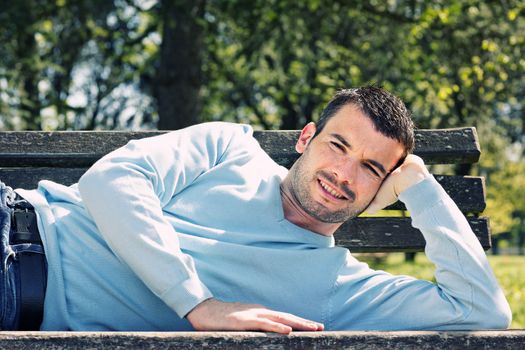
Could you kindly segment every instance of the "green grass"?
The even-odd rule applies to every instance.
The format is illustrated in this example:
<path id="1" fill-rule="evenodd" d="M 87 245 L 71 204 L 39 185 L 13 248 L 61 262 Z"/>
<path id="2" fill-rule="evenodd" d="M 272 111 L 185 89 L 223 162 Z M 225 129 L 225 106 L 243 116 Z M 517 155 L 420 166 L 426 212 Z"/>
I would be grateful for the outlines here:
<path id="1" fill-rule="evenodd" d="M 513 313 L 513 320 L 511 328 L 525 328 L 525 256 L 489 256 L 489 261 L 495 273 L 498 280 L 504 291 Z M 410 275 L 422 279 L 433 280 L 434 267 L 422 253 L 417 254 L 415 263 L 405 263 L 403 254 L 397 253 L 395 254 L 388 254 L 386 258 L 379 261 L 367 256 L 360 256 L 359 259 L 368 263 L 372 268 L 384 270 L 394 274 L 399 274 Z"/>

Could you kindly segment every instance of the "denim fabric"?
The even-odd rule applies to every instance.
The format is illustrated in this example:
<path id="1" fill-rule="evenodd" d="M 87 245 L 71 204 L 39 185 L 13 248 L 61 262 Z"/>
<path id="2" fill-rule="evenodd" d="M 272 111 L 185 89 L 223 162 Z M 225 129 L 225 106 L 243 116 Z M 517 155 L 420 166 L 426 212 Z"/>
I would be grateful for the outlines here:
<path id="1" fill-rule="evenodd" d="M 18 329 L 20 304 L 20 286 L 19 265 L 17 256 L 26 252 L 43 254 L 43 247 L 37 244 L 28 243 L 12 244 L 11 239 L 11 223 L 13 208 L 16 203 L 15 199 L 16 195 L 12 188 L 6 185 L 0 181 L 0 227 L 1 231 L 0 242 L 0 250 L 2 265 L 0 271 L 1 275 L 0 284 L 0 330 L 14 330 Z"/>
<path id="2" fill-rule="evenodd" d="M 12 330 L 16 328 L 17 318 L 17 306 L 18 302 L 16 285 L 18 269 L 14 261 L 15 252 L 10 244 L 10 237 L 11 215 L 12 210 L 10 207 L 14 200 L 14 191 L 10 188 L 0 181 L 0 225 L 1 229 L 0 246 L 1 259 L 2 263 L 1 269 L 1 273 L 0 318 L 0 326 L 2 330 Z"/>

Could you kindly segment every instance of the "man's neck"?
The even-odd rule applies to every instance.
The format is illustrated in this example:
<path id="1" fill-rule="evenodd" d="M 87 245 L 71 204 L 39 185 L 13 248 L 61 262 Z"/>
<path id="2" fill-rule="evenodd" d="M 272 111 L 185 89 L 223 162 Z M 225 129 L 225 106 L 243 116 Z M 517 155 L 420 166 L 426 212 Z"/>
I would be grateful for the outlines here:
<path id="1" fill-rule="evenodd" d="M 283 207 L 284 217 L 289 221 L 298 226 L 324 236 L 332 236 L 337 229 L 342 223 L 328 223 L 322 222 L 314 218 L 302 209 L 302 207 L 298 204 L 296 199 L 289 189 L 288 177 L 287 179 L 286 177 L 280 187 L 282 205 Z"/>

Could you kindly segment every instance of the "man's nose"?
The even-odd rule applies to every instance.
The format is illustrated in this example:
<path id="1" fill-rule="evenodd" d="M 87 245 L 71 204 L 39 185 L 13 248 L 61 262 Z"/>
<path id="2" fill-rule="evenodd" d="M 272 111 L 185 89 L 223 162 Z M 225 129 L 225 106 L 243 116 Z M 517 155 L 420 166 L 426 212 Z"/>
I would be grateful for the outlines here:
<path id="1" fill-rule="evenodd" d="M 352 157 L 353 158 L 346 158 L 345 160 L 341 161 L 338 167 L 338 178 L 340 182 L 345 183 L 350 185 L 354 184 L 357 178 L 357 174 L 359 165 L 358 161 Z"/>

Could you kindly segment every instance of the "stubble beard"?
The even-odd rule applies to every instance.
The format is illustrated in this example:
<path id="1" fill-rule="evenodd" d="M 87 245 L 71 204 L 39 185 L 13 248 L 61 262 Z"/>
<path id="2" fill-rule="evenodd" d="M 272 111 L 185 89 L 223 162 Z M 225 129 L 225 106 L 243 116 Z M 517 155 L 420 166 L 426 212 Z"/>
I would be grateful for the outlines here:
<path id="1" fill-rule="evenodd" d="M 361 207 L 355 207 L 353 200 L 347 199 L 349 203 L 347 206 L 338 210 L 331 210 L 313 199 L 308 185 L 312 182 L 317 182 L 318 173 L 310 174 L 306 171 L 304 164 L 305 161 L 306 151 L 296 162 L 290 171 L 292 172 L 291 182 L 292 186 L 291 191 L 292 195 L 299 206 L 310 216 L 324 223 L 341 223 L 354 218 L 361 214 L 368 206 L 371 200 Z"/>

